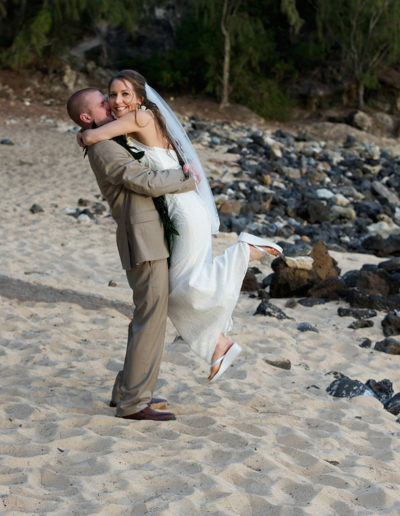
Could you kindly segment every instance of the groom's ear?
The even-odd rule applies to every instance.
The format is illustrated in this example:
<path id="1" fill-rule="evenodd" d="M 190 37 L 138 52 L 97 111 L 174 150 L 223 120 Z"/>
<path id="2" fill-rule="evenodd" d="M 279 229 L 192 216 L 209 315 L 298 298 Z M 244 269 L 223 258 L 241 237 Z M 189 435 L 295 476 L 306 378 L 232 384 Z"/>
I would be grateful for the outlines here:
<path id="1" fill-rule="evenodd" d="M 87 124 L 91 124 L 93 120 L 91 116 L 86 113 L 81 113 L 79 116 L 80 120 L 84 123 Z"/>

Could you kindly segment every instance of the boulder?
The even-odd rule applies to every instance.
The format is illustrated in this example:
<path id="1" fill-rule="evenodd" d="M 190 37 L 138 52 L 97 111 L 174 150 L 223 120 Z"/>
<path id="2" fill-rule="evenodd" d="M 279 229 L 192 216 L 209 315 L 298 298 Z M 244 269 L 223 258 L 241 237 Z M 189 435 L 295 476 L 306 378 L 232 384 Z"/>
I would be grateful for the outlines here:
<path id="1" fill-rule="evenodd" d="M 394 338 L 388 337 L 381 341 L 375 343 L 374 349 L 378 351 L 381 351 L 389 354 L 396 355 L 400 355 L 400 341 L 395 340 Z"/>
<path id="2" fill-rule="evenodd" d="M 400 310 L 393 310 L 388 313 L 382 321 L 383 333 L 387 337 L 400 334 Z"/>

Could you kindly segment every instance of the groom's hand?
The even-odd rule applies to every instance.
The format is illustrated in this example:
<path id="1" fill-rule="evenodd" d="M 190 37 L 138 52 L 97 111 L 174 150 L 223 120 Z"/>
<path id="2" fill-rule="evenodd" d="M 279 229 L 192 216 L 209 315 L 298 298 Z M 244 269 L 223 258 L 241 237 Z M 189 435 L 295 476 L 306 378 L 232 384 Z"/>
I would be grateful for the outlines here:
<path id="1" fill-rule="evenodd" d="M 195 165 L 192 164 L 189 166 L 186 164 L 183 165 L 183 170 L 184 174 L 195 179 L 196 185 L 196 186 L 200 183 L 201 179 L 201 177 L 195 166 Z"/>
<path id="2" fill-rule="evenodd" d="M 78 132 L 76 136 L 77 142 L 79 146 L 84 148 L 85 146 L 83 139 L 83 131 L 81 130 L 82 131 Z"/>

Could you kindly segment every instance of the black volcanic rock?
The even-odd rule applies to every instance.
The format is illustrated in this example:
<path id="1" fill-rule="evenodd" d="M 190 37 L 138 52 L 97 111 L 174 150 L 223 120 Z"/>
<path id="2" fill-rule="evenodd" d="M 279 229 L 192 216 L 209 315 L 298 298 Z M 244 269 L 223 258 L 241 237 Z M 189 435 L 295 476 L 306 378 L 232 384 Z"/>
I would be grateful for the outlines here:
<path id="1" fill-rule="evenodd" d="M 395 355 L 399 355 L 400 353 L 400 341 L 393 339 L 395 338 L 388 337 L 383 340 L 376 343 L 374 347 L 375 350 L 384 352 L 390 354 Z"/>
<path id="2" fill-rule="evenodd" d="M 400 334 L 400 311 L 394 310 L 388 313 L 382 321 L 383 333 L 387 337 Z"/>

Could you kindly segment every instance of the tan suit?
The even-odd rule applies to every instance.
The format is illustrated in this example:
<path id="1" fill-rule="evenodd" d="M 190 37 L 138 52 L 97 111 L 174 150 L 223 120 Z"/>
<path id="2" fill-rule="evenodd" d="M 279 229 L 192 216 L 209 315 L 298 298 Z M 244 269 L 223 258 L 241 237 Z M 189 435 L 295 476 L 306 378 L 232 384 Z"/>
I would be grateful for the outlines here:
<path id="1" fill-rule="evenodd" d="M 135 161 L 127 150 L 115 142 L 110 140 L 97 143 L 89 148 L 88 155 L 100 189 L 110 206 L 113 217 L 117 223 L 117 243 L 122 265 L 126 272 L 129 284 L 133 290 L 133 299 L 135 306 L 134 318 L 129 326 L 128 341 L 123 371 L 118 374 L 113 391 L 113 400 L 117 402 L 117 416 L 126 416 L 142 410 L 151 400 L 158 374 L 164 342 L 167 312 L 168 290 L 167 248 L 165 243 L 163 226 L 152 199 L 167 193 L 179 193 L 195 189 L 195 181 L 191 178 L 187 179 L 181 169 L 166 170 L 161 172 L 154 172 L 145 168 Z"/>

